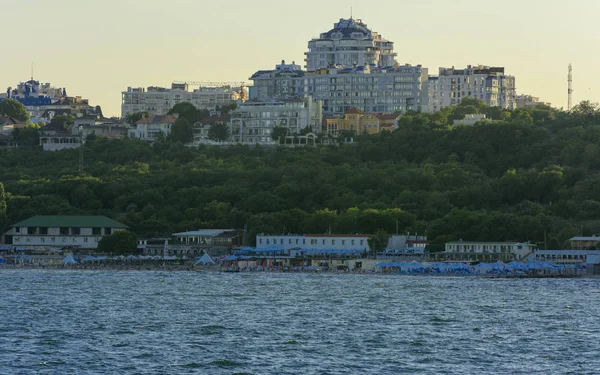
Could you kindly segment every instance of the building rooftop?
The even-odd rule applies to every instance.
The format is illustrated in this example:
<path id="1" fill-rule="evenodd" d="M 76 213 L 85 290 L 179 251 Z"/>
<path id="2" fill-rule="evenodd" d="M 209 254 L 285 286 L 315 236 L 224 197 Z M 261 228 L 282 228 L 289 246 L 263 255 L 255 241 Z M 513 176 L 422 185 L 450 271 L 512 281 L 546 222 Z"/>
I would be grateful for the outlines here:
<path id="1" fill-rule="evenodd" d="M 174 123 L 177 119 L 175 116 L 171 115 L 152 115 L 147 117 L 143 118 L 136 122 L 136 124 L 170 124 Z"/>
<path id="2" fill-rule="evenodd" d="M 38 216 L 34 216 L 14 224 L 10 227 L 43 227 L 47 228 L 52 227 L 54 228 L 59 227 L 91 228 L 121 228 L 125 229 L 130 227 L 104 216 L 63 216 L 59 215 L 55 216 L 49 216 L 42 215 Z"/>
<path id="3" fill-rule="evenodd" d="M 197 236 L 216 237 L 226 232 L 230 232 L 235 230 L 233 229 L 199 229 L 201 230 L 182 232 L 178 233 L 174 233 L 173 236 L 180 237 L 193 236 Z"/>
<path id="4" fill-rule="evenodd" d="M 600 236 L 594 236 L 588 237 L 590 236 L 578 236 L 570 238 L 570 241 L 595 241 L 600 242 Z"/>

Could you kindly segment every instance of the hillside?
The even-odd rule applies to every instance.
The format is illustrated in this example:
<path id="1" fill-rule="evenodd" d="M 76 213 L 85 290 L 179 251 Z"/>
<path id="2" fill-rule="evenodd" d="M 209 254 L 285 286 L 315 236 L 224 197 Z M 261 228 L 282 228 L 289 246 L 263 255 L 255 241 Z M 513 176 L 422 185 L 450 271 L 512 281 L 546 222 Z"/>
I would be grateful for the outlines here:
<path id="1" fill-rule="evenodd" d="M 103 214 L 127 224 L 141 237 L 158 236 L 180 231 L 202 228 L 241 228 L 247 223 L 251 240 L 255 233 L 322 233 L 328 230 L 338 233 L 372 233 L 379 229 L 395 233 L 397 220 L 401 232 L 427 233 L 437 250 L 446 240 L 522 240 L 543 244 L 545 231 L 549 248 L 563 248 L 568 238 L 581 232 L 586 236 L 600 231 L 600 113 L 595 106 L 585 102 L 569 113 L 542 107 L 511 112 L 485 107 L 475 101 L 430 115 L 413 113 L 403 116 L 396 132 L 357 137 L 357 144 L 305 149 L 280 148 L 268 150 L 243 146 L 228 148 L 203 147 L 194 150 L 175 143 L 162 142 L 150 145 L 138 141 L 94 139 L 85 144 L 85 174 L 78 176 L 78 150 L 48 152 L 25 150 L 0 152 L 0 179 L 6 191 L 7 210 L 4 225 L 38 214 Z M 466 113 L 485 113 L 496 122 L 451 128 L 448 124 Z"/>

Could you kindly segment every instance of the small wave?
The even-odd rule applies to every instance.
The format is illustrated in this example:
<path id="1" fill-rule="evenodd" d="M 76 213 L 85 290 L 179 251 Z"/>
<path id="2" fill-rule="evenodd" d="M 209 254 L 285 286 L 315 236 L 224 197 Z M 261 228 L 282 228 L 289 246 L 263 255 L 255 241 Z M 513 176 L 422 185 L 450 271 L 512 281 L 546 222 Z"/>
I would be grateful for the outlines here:
<path id="1" fill-rule="evenodd" d="M 242 364 L 237 362 L 224 359 L 218 359 L 214 361 L 211 363 L 219 367 L 229 368 L 230 367 L 237 367 L 242 365 Z"/>

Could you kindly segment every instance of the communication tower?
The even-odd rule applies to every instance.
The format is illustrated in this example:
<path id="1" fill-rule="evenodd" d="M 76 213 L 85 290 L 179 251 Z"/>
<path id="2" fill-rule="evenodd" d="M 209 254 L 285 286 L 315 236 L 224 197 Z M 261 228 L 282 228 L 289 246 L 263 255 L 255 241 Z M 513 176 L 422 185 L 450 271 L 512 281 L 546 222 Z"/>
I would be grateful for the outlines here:
<path id="1" fill-rule="evenodd" d="M 571 111 L 572 107 L 572 91 L 573 93 L 572 84 L 572 66 L 573 65 L 569 64 L 568 73 L 568 110 Z"/>

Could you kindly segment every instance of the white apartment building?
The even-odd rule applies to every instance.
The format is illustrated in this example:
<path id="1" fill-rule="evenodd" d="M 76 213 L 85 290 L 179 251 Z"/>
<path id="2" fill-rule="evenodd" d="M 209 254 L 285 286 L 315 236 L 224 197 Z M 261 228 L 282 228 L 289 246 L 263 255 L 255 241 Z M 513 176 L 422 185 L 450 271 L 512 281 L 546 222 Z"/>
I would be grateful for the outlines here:
<path id="1" fill-rule="evenodd" d="M 309 72 L 338 65 L 344 68 L 350 68 L 358 66 L 373 65 L 381 67 L 391 66 L 395 64 L 396 53 L 393 52 L 393 43 L 385 39 L 376 32 L 371 31 L 360 19 L 342 19 L 334 24 L 334 28 L 327 32 L 320 34 L 319 38 L 315 38 L 308 42 L 308 52 L 306 52 L 306 68 Z"/>
<path id="2" fill-rule="evenodd" d="M 240 105 L 236 110 L 231 113 L 230 126 L 230 133 L 233 141 L 243 143 L 274 144 L 278 142 L 271 138 L 273 128 L 282 126 L 289 129 L 288 135 L 298 134 L 302 129 L 312 126 L 313 131 L 318 132 L 321 128 L 323 115 L 321 102 L 313 100 L 311 96 L 302 99 L 298 98 L 266 101 L 248 101 Z"/>
<path id="3" fill-rule="evenodd" d="M 250 79 L 255 83 L 250 89 L 250 99 L 266 101 L 272 99 L 295 98 L 310 95 L 315 99 L 323 102 L 323 111 L 328 114 L 342 114 L 352 107 L 367 113 L 387 113 L 404 112 L 408 110 L 426 111 L 428 104 L 427 86 L 428 82 L 428 69 L 420 66 L 412 66 L 408 65 L 380 68 L 368 65 L 351 68 L 333 67 L 312 72 L 305 72 L 297 69 L 297 65 L 290 66 L 282 64 L 277 66 L 275 70 L 256 72 Z"/>
<path id="4" fill-rule="evenodd" d="M 474 66 L 468 66 L 464 69 L 446 68 L 439 68 L 439 76 L 430 76 L 428 88 L 429 96 L 428 100 L 429 104 L 428 112 L 433 112 L 437 111 L 445 107 L 460 104 L 463 98 L 474 98 L 482 100 L 486 105 L 493 106 L 498 106 L 507 109 L 516 109 L 516 89 L 514 76 L 505 75 L 504 67 Z"/>
<path id="5" fill-rule="evenodd" d="M 477 242 L 456 241 L 452 242 L 445 243 L 445 253 L 472 253 L 483 254 L 487 253 L 492 254 L 498 254 L 507 253 L 515 255 L 517 259 L 521 259 L 528 255 L 532 254 L 537 249 L 536 245 L 530 243 L 516 242 Z"/>
<path id="6" fill-rule="evenodd" d="M 171 89 L 159 87 L 137 88 L 128 87 L 127 91 L 122 91 L 122 97 L 121 114 L 122 118 L 130 114 L 138 112 L 148 112 L 153 115 L 160 115 L 168 113 L 174 105 L 183 102 L 188 102 L 194 105 L 197 109 L 213 111 L 218 107 L 229 105 L 240 100 L 246 96 L 242 88 L 236 88 L 231 86 L 213 87 L 203 87 L 190 91 L 188 84 L 179 84 L 173 83 Z"/>

